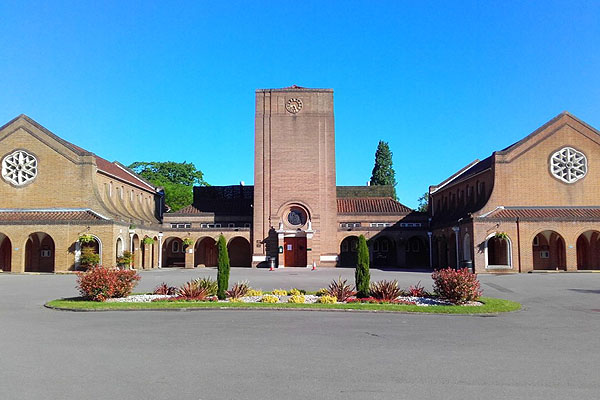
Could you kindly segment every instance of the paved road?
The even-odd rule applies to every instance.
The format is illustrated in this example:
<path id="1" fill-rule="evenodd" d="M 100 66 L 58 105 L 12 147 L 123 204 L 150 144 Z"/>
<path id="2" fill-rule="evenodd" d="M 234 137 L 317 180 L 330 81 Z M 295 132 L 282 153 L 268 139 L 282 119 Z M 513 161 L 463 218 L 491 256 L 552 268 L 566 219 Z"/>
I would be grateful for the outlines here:
<path id="1" fill-rule="evenodd" d="M 523 311 L 495 316 L 460 316 L 287 311 L 104 312 L 98 313 L 59 312 L 42 308 L 43 302 L 53 298 L 76 295 L 74 276 L 0 274 L 0 399 L 386 399 L 598 399 L 600 395 L 600 274 L 542 274 L 479 276 L 486 295 L 517 300 L 526 306 Z M 247 279 L 256 287 L 267 289 L 296 286 L 308 289 L 321 288 L 340 274 L 352 279 L 352 269 L 308 271 L 300 268 L 273 271 L 233 269 L 231 281 Z M 198 275 L 216 275 L 216 270 L 168 270 L 143 272 L 138 290 L 149 290 L 162 281 L 178 284 Z M 431 284 L 428 273 L 387 272 L 372 270 L 373 279 L 398 279 L 403 287 L 420 281 L 427 286 Z"/>

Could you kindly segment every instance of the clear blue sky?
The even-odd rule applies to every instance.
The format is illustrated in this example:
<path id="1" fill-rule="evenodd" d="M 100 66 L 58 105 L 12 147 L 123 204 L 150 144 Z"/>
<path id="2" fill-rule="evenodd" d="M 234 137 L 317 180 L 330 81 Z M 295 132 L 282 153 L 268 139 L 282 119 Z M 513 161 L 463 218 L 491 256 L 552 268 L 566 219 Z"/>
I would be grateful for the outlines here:
<path id="1" fill-rule="evenodd" d="M 422 1 L 211 1 L 45 1 L 35 2 L 4 0 L 0 4 L 0 125 L 24 112 L 58 135 L 105 158 L 128 164 L 138 160 L 191 161 L 205 173 L 206 180 L 214 185 L 253 183 L 254 89 L 292 86 L 334 88 L 338 185 L 363 185 L 369 180 L 378 140 L 388 141 L 393 152 L 400 200 L 411 207 L 422 193 L 474 159 L 483 158 L 523 137 L 565 109 L 600 129 L 600 2 Z"/>

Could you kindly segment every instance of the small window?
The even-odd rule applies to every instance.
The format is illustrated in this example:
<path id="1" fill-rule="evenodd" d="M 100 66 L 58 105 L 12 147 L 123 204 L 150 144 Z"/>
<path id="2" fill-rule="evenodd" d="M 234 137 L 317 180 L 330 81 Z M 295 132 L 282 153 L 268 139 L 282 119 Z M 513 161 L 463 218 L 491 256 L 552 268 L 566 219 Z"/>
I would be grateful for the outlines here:
<path id="1" fill-rule="evenodd" d="M 540 251 L 540 258 L 547 259 L 549 258 L 550 254 L 550 252 L 546 250 L 547 251 Z"/>
<path id="2" fill-rule="evenodd" d="M 235 223 L 228 223 L 228 228 L 234 228 L 235 227 Z"/>
<path id="3" fill-rule="evenodd" d="M 42 251 L 41 249 L 41 257 L 51 257 L 51 250 L 47 249 L 43 249 Z"/>
<path id="4" fill-rule="evenodd" d="M 175 240 L 172 244 L 172 253 L 178 253 L 180 250 L 180 246 L 179 241 Z"/>
<path id="5" fill-rule="evenodd" d="M 244 227 L 246 228 L 250 228 L 251 224 L 249 223 L 244 223 Z"/>
<path id="6" fill-rule="evenodd" d="M 381 243 L 381 251 L 384 252 L 388 252 L 389 248 L 389 244 L 387 240 L 383 240 Z"/>
<path id="7" fill-rule="evenodd" d="M 221 228 L 222 227 L 220 223 L 216 224 L 214 224 L 214 227 L 217 228 Z"/>

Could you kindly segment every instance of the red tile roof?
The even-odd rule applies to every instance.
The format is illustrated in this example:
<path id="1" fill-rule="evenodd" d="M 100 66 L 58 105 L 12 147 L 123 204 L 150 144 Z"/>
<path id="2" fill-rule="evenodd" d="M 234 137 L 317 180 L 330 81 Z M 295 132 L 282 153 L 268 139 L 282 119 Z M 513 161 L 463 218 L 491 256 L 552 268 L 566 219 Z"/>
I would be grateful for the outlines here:
<path id="1" fill-rule="evenodd" d="M 0 221 L 5 222 L 28 221 L 88 221 L 105 220 L 105 218 L 90 210 L 0 210 Z"/>
<path id="2" fill-rule="evenodd" d="M 337 198 L 337 207 L 338 213 L 347 214 L 355 214 L 372 213 L 377 214 L 381 213 L 398 214 L 406 214 L 411 212 L 411 209 L 396 201 L 389 197 L 372 197 L 368 198 Z"/>
<path id="3" fill-rule="evenodd" d="M 153 186 L 147 183 L 136 175 L 136 174 L 118 163 L 112 163 L 96 155 L 94 155 L 98 169 L 99 171 L 119 179 L 148 191 L 154 192 L 157 190 Z"/>
<path id="4" fill-rule="evenodd" d="M 518 218 L 521 220 L 600 220 L 600 208 L 596 207 L 509 207 L 499 208 L 479 218 L 494 219 L 507 219 L 514 220 Z"/>

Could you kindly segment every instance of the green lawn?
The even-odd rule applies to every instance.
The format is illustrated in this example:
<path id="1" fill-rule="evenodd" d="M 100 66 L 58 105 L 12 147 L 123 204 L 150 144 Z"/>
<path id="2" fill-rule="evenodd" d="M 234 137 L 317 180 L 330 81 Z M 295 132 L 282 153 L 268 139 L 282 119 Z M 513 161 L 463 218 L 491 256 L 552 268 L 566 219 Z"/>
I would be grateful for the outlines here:
<path id="1" fill-rule="evenodd" d="M 185 301 L 175 302 L 164 301 L 147 303 L 111 303 L 87 301 L 77 298 L 59 299 L 48 302 L 45 306 L 56 309 L 78 311 L 106 311 L 129 310 L 157 310 L 214 309 L 295 309 L 318 310 L 344 310 L 422 313 L 461 314 L 483 314 L 515 311 L 521 308 L 520 304 L 512 301 L 494 298 L 483 297 L 479 300 L 484 304 L 480 306 L 424 306 L 393 304 L 375 304 L 363 303 L 341 304 L 318 304 L 270 303 L 228 303 Z"/>

